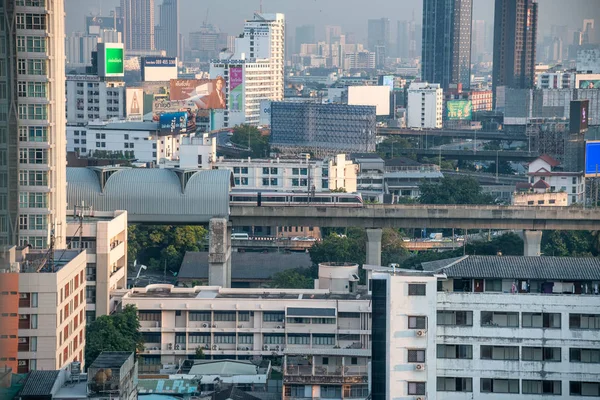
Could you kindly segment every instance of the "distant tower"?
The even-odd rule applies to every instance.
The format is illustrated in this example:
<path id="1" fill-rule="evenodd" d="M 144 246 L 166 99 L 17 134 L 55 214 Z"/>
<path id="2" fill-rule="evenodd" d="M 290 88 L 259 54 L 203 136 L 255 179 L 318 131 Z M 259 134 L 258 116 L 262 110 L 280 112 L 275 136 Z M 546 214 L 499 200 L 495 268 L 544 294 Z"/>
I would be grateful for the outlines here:
<path id="1" fill-rule="evenodd" d="M 123 39 L 126 50 L 143 51 L 155 50 L 155 28 L 154 13 L 155 5 L 154 0 L 120 0 L 121 7 L 120 8 L 121 16 L 123 17 L 124 31 Z"/>
<path id="2" fill-rule="evenodd" d="M 445 90 L 451 84 L 462 84 L 463 88 L 470 88 L 471 62 L 472 0 L 423 0 L 422 80 L 432 83 L 439 83 Z"/>
<path id="3" fill-rule="evenodd" d="M 160 23 L 156 29 L 156 49 L 161 50 L 165 50 L 168 57 L 180 57 L 179 50 L 179 0 L 163 0 L 163 4 L 159 6 L 159 13 Z"/>

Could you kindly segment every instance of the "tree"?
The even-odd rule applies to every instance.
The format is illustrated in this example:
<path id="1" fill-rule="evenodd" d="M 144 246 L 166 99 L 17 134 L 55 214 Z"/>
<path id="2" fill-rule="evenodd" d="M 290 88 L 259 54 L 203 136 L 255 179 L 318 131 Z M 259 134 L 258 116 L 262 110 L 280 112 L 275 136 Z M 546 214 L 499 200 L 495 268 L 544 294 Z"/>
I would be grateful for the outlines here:
<path id="1" fill-rule="evenodd" d="M 143 350 L 143 339 L 141 333 L 139 332 L 140 326 L 136 307 L 132 305 L 127 305 L 123 310 L 115 314 L 102 316 L 97 319 L 87 326 L 86 333 L 85 361 L 86 365 L 91 365 L 101 352 L 106 351 L 127 351 L 136 353 Z"/>
<path id="2" fill-rule="evenodd" d="M 410 149 L 415 147 L 412 142 L 405 138 L 399 137 L 391 137 L 387 138 L 377 146 L 377 154 L 384 159 L 393 159 L 395 151 L 403 149 Z M 416 158 L 414 155 L 408 158 Z"/>
<path id="3" fill-rule="evenodd" d="M 254 158 L 268 157 L 270 152 L 269 137 L 261 135 L 260 131 L 254 126 L 243 124 L 233 128 L 233 134 L 230 141 L 240 147 L 249 149 L 250 156 Z"/>
<path id="4" fill-rule="evenodd" d="M 290 269 L 276 273 L 272 278 L 271 287 L 276 288 L 299 289 L 309 289 L 314 287 L 314 281 L 311 275 L 311 270 L 304 268 L 298 268 L 296 269 Z"/>
<path id="5" fill-rule="evenodd" d="M 573 257 L 594 256 L 598 255 L 598 244 L 597 233 L 585 231 L 544 231 L 542 238 L 542 253 L 547 256 L 566 256 Z"/>
<path id="6" fill-rule="evenodd" d="M 196 349 L 195 354 L 195 359 L 205 359 L 206 356 L 205 355 L 203 351 L 202 347 L 198 346 Z"/>
<path id="7" fill-rule="evenodd" d="M 402 259 L 407 258 L 408 252 L 404 246 L 400 232 L 398 230 L 391 228 L 384 228 L 382 234 L 382 253 L 381 257 L 382 265 L 388 265 L 392 263 L 399 263 Z"/>
<path id="8" fill-rule="evenodd" d="M 511 165 L 508 161 L 504 160 L 500 160 L 498 163 L 498 173 L 500 174 L 511 175 L 515 172 Z M 492 174 L 496 174 L 496 162 L 492 162 L 489 166 L 484 169 L 484 172 Z"/>
<path id="9" fill-rule="evenodd" d="M 443 177 L 439 183 L 423 182 L 420 186 L 420 194 L 419 201 L 423 204 L 491 204 L 494 200 L 488 195 L 483 193 L 481 186 L 473 177 Z"/>

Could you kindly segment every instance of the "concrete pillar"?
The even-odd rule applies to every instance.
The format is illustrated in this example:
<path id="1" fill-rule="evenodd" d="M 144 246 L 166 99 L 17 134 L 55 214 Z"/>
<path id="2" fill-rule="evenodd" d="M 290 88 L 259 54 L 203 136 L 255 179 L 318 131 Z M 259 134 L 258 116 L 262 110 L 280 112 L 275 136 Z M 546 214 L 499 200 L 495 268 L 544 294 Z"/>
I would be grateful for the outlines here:
<path id="1" fill-rule="evenodd" d="M 523 230 L 524 250 L 524 256 L 541 256 L 541 247 L 542 231 L 534 230 Z"/>
<path id="2" fill-rule="evenodd" d="M 228 220 L 224 218 L 212 218 L 209 224 L 209 263 L 208 280 L 210 286 L 221 286 L 227 288 L 231 287 L 230 279 L 231 275 L 231 229 L 228 225 Z"/>
<path id="3" fill-rule="evenodd" d="M 370 265 L 381 266 L 381 249 L 382 231 L 381 227 L 376 229 L 366 229 L 367 236 L 366 251 L 366 264 Z"/>

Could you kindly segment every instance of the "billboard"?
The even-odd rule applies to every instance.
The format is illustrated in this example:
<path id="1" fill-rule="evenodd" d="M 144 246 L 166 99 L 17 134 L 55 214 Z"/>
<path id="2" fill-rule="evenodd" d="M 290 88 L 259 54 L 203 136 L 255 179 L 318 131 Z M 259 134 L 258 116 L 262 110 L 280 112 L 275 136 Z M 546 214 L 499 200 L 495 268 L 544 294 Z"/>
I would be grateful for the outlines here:
<path id="1" fill-rule="evenodd" d="M 243 67 L 230 67 L 229 72 L 229 103 L 228 105 L 229 111 L 242 111 L 243 95 Z"/>
<path id="2" fill-rule="evenodd" d="M 381 116 L 385 116 L 390 114 L 390 90 L 389 86 L 348 86 L 348 105 L 355 105 L 376 106 L 376 115 Z"/>
<path id="3" fill-rule="evenodd" d="M 266 126 L 270 126 L 271 124 L 271 100 L 261 100 L 260 103 L 260 110 L 259 125 Z"/>
<path id="4" fill-rule="evenodd" d="M 390 87 L 390 91 L 394 91 L 394 76 L 392 75 L 383 75 L 382 78 L 381 84 L 384 86 L 388 86 Z"/>
<path id="5" fill-rule="evenodd" d="M 449 120 L 472 120 L 472 102 L 469 100 L 450 100 L 446 102 L 447 118 Z"/>
<path id="6" fill-rule="evenodd" d="M 140 88 L 131 87 L 126 89 L 126 117 L 130 119 L 141 120 L 144 112 L 144 99 L 143 90 L 144 89 Z"/>
<path id="7" fill-rule="evenodd" d="M 103 77 L 124 77 L 124 48 L 122 43 L 98 43 L 98 76 Z"/>
<path id="8" fill-rule="evenodd" d="M 170 101 L 183 101 L 193 103 L 197 109 L 222 109 L 226 108 L 225 95 L 224 91 L 225 81 L 220 75 L 217 79 L 191 79 L 187 80 L 181 79 L 172 79 L 170 82 Z"/>
<path id="9" fill-rule="evenodd" d="M 585 177 L 600 177 L 600 141 L 586 141 L 585 148 Z"/>
<path id="10" fill-rule="evenodd" d="M 142 80 L 145 82 L 169 81 L 172 79 L 177 79 L 177 57 L 142 57 L 141 68 Z"/>
<path id="11" fill-rule="evenodd" d="M 180 112 L 166 113 L 160 115 L 159 120 L 160 127 L 160 131 L 161 135 L 176 135 L 187 132 L 188 118 L 188 113 L 184 111 Z"/>
<path id="12" fill-rule="evenodd" d="M 600 79 L 596 79 L 598 80 L 581 80 L 580 79 L 578 88 L 583 89 L 600 89 Z"/>
<path id="13" fill-rule="evenodd" d="M 570 102 L 570 126 L 569 133 L 582 133 L 588 129 L 589 109 L 589 100 L 574 100 Z"/>

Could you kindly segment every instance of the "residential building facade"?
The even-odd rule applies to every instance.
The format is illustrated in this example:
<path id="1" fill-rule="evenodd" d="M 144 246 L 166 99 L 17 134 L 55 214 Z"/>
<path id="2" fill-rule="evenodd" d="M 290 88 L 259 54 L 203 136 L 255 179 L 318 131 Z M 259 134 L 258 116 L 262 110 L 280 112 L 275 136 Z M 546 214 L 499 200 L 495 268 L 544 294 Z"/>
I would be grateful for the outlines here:
<path id="1" fill-rule="evenodd" d="M 66 108 L 67 124 L 84 124 L 88 122 L 97 120 L 106 121 L 112 119 L 121 119 L 125 118 L 126 100 L 126 89 L 124 81 L 105 80 L 95 75 L 67 75 L 66 88 Z"/>
<path id="2" fill-rule="evenodd" d="M 443 90 L 439 84 L 435 84 L 412 82 L 408 89 L 407 112 L 407 127 L 412 128 L 434 129 L 443 127 Z"/>
<path id="3" fill-rule="evenodd" d="M 553 257 L 466 256 L 461 258 L 422 264 L 425 272 L 372 272 L 373 325 L 372 400 L 381 400 L 395 397 L 436 399 L 493 398 L 512 398 L 519 399 L 557 397 L 576 398 L 582 396 L 600 397 L 600 315 L 597 308 L 600 264 L 596 258 L 580 259 Z"/>
<path id="4" fill-rule="evenodd" d="M 126 50 L 141 51 L 152 51 L 156 49 L 155 44 L 155 0 L 120 0 L 120 9 L 121 13 L 120 17 L 123 18 L 123 25 L 124 31 L 123 40 Z"/>
<path id="5" fill-rule="evenodd" d="M 552 193 L 565 193 L 568 195 L 567 200 L 567 205 L 578 204 L 583 204 L 585 200 L 585 178 L 582 171 L 571 172 L 567 171 L 556 171 L 555 168 L 559 166 L 559 162 L 548 155 L 543 155 L 529 164 L 528 169 L 529 182 L 534 189 L 540 189 Z"/>

